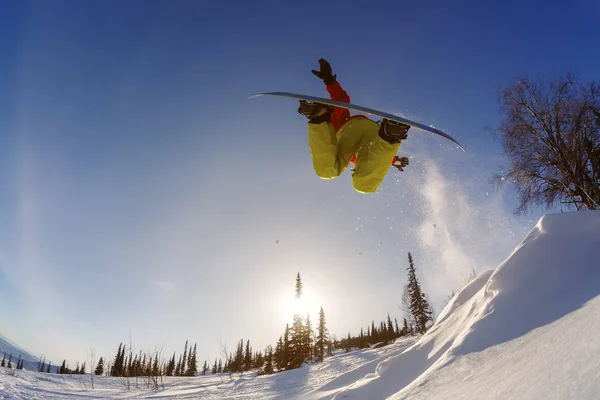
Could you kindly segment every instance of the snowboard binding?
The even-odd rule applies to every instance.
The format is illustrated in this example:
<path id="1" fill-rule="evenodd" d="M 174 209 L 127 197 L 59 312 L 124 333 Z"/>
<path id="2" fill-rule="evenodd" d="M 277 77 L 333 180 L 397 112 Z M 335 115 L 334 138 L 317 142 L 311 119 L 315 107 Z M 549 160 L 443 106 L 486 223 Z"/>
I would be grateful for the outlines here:
<path id="1" fill-rule="evenodd" d="M 319 124 L 325 122 L 329 122 L 333 113 L 333 107 L 328 105 L 323 104 L 304 100 L 300 100 L 300 105 L 298 109 L 298 113 L 302 114 L 309 119 L 309 123 L 315 124 Z"/>
<path id="2" fill-rule="evenodd" d="M 407 138 L 407 133 L 410 128 L 410 126 L 406 124 L 384 118 L 381 123 L 379 132 L 379 136 L 384 140 L 391 144 L 399 143 Z"/>

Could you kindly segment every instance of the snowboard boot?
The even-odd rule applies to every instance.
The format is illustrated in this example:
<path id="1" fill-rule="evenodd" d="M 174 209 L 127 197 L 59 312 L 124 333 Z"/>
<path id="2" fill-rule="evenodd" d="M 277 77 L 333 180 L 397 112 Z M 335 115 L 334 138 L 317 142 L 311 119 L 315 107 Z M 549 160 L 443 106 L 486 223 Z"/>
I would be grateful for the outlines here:
<path id="1" fill-rule="evenodd" d="M 308 122 L 312 124 L 319 124 L 325 122 L 330 122 L 333 111 L 333 107 L 328 105 L 323 104 L 304 100 L 300 100 L 300 105 L 297 112 L 307 117 L 309 120 Z"/>
<path id="2" fill-rule="evenodd" d="M 410 128 L 410 126 L 402 123 L 386 119 L 383 119 L 379 131 L 379 136 L 388 143 L 393 144 L 399 143 L 407 138 L 407 133 Z"/>

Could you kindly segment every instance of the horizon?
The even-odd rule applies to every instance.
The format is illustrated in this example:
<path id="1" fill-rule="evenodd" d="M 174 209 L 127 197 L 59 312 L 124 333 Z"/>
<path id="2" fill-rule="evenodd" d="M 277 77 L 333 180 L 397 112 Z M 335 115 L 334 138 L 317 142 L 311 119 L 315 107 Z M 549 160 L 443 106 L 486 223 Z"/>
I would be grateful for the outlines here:
<path id="1" fill-rule="evenodd" d="M 545 212 L 540 208 L 520 217 L 512 214 L 518 203 L 514 186 L 494 187 L 488 179 L 505 164 L 500 143 L 487 131 L 499 126 L 498 91 L 523 76 L 556 77 L 571 69 L 587 82 L 600 70 L 600 56 L 593 49 L 600 30 L 593 18 L 600 9 L 593 1 L 565 6 L 551 2 L 540 9 L 533 3 L 494 5 L 473 2 L 459 9 L 438 0 L 426 7 L 354 0 L 341 7 L 331 4 L 309 5 L 268 2 L 237 5 L 184 1 L 104 2 L 95 4 L 75 2 L 8 1 L 0 5 L 0 34 L 7 39 L 2 45 L 0 112 L 0 238 L 0 333 L 34 354 L 72 362 L 83 359 L 92 346 L 99 355 L 109 355 L 130 338 L 137 350 L 163 346 L 166 355 L 181 349 L 186 340 L 198 343 L 198 360 L 215 359 L 219 337 L 231 347 L 241 338 L 249 339 L 258 350 L 275 343 L 288 321 L 296 274 L 299 270 L 311 308 L 323 306 L 330 332 L 342 336 L 397 311 L 406 279 L 407 253 L 412 252 L 420 281 L 439 313 L 444 300 L 475 270 L 479 274 L 499 265 Z M 309 72 L 325 57 L 354 103 L 402 115 L 448 132 L 466 148 L 464 153 L 447 140 L 412 129 L 398 154 L 411 159 L 403 174 L 391 169 L 376 195 L 361 195 L 352 189 L 349 171 L 329 182 L 315 177 L 306 138 L 306 119 L 296 113 L 297 101 L 275 98 L 247 99 L 252 92 L 285 91 L 327 97 L 323 84 Z"/>

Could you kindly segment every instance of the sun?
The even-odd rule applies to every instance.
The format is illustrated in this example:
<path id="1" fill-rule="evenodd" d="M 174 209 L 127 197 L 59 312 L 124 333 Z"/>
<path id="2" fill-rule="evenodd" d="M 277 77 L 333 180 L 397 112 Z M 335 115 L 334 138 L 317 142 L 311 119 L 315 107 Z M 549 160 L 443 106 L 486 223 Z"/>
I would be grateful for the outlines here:
<path id="1" fill-rule="evenodd" d="M 292 321 L 294 316 L 298 315 L 305 317 L 308 313 L 311 317 L 311 321 L 316 319 L 321 306 L 321 302 L 319 296 L 314 292 L 304 287 L 302 296 L 299 299 L 295 298 L 294 294 L 284 296 L 280 302 L 283 315 L 286 321 Z"/>

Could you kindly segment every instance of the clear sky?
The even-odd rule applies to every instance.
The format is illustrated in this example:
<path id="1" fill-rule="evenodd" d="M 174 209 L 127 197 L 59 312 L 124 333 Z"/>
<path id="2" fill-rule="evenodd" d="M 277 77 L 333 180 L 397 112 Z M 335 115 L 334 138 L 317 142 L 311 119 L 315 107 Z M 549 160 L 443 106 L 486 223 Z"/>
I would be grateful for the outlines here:
<path id="1" fill-rule="evenodd" d="M 249 338 L 257 349 L 275 343 L 292 314 L 286 298 L 293 295 L 295 274 L 300 270 L 314 322 L 319 305 L 324 307 L 332 334 L 347 335 L 374 320 L 403 316 L 398 308 L 406 273 L 408 251 L 412 252 L 423 284 L 438 310 L 450 292 L 460 287 L 472 268 L 480 272 L 501 263 L 540 214 L 513 217 L 517 197 L 509 186 L 497 190 L 488 180 L 503 162 L 500 144 L 485 128 L 499 126 L 498 90 L 520 76 L 551 77 L 572 69 L 586 80 L 597 78 L 600 70 L 598 2 L 449 2 L 307 1 L 39 1 L 29 2 L 2 1 L 0 9 L 0 333 L 37 354 L 45 354 L 54 362 L 84 359 L 90 346 L 100 355 L 113 355 L 120 341 L 130 341 L 141 351 L 162 345 L 164 352 L 181 351 L 185 339 L 198 343 L 199 360 L 218 356 L 218 337 L 231 346 L 242 337 Z M 353 192 L 349 172 L 330 182 L 315 177 L 307 145 L 305 118 L 297 114 L 295 100 L 269 98 L 247 99 L 255 91 L 289 91 L 326 96 L 322 83 L 310 73 L 322 56 L 327 59 L 354 102 L 406 116 L 450 132 L 467 150 L 466 154 L 439 138 L 412 129 L 400 152 L 412 161 L 404 174 L 391 170 L 378 194 L 368 196 Z"/>

